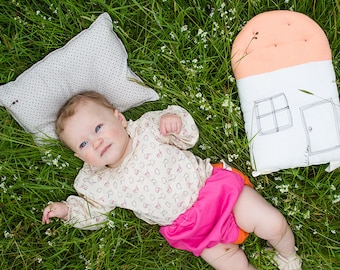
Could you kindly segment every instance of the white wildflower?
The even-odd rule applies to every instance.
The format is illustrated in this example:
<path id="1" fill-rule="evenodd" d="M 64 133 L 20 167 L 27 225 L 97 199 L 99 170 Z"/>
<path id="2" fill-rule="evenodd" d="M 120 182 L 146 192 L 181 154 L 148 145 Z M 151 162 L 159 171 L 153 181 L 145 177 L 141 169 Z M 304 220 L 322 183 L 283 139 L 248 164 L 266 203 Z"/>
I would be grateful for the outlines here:
<path id="1" fill-rule="evenodd" d="M 239 156 L 238 154 L 228 154 L 227 158 L 228 156 L 228 162 L 230 162 L 230 163 L 237 159 Z"/>
<path id="2" fill-rule="evenodd" d="M 207 149 L 205 144 L 201 144 L 200 146 L 199 144 L 199 148 L 202 150 L 206 150 Z"/>
<path id="3" fill-rule="evenodd" d="M 181 32 L 184 32 L 188 30 L 188 25 L 185 25 L 181 27 Z"/>
<path id="4" fill-rule="evenodd" d="M 331 202 L 334 204 L 338 203 L 339 201 L 340 203 L 340 195 L 334 195 L 334 200 Z"/>
<path id="5" fill-rule="evenodd" d="M 279 202 L 278 198 L 276 197 L 274 197 L 273 196 L 272 201 L 275 206 L 278 206 Z"/>
<path id="6" fill-rule="evenodd" d="M 13 238 L 14 236 L 14 234 L 7 232 L 9 231 L 4 231 L 4 235 L 6 239 L 9 238 Z"/>
<path id="7" fill-rule="evenodd" d="M 231 75 L 228 75 L 228 78 L 229 82 L 234 83 L 235 82 L 235 78 Z"/>
<path id="8" fill-rule="evenodd" d="M 288 191 L 289 187 L 289 185 L 281 184 L 283 185 L 280 185 L 276 186 L 276 189 L 280 189 L 278 190 L 282 193 L 288 193 L 289 189 Z"/>
<path id="9" fill-rule="evenodd" d="M 309 210 L 307 211 L 303 214 L 304 219 L 309 219 L 310 217 L 310 211 Z"/>
<path id="10" fill-rule="evenodd" d="M 114 229 L 115 228 L 115 224 L 114 221 L 110 220 L 107 222 L 107 227 L 111 229 Z"/>
<path id="11" fill-rule="evenodd" d="M 50 236 L 52 236 L 52 232 L 50 228 L 48 228 L 45 233 L 45 235 Z"/>
<path id="12" fill-rule="evenodd" d="M 202 93 L 200 92 L 199 92 L 195 95 L 197 99 L 198 98 L 201 98 L 202 97 Z"/>
<path id="13" fill-rule="evenodd" d="M 296 225 L 295 227 L 298 231 L 299 230 L 302 228 L 302 224 L 298 224 L 300 225 Z"/>
<path id="14" fill-rule="evenodd" d="M 5 182 L 2 182 L 0 185 L 0 187 L 3 191 L 3 193 L 7 193 L 7 189 L 5 185 Z"/>

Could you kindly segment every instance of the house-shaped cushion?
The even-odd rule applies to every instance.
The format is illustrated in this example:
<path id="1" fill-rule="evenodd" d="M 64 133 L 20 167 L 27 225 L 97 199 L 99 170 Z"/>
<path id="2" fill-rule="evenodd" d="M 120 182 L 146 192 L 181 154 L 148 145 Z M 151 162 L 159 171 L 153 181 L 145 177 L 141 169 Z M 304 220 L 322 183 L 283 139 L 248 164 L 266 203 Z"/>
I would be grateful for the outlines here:
<path id="1" fill-rule="evenodd" d="M 330 163 L 327 170 L 332 170 L 340 166 L 340 106 L 335 74 L 332 62 L 332 56 L 328 40 L 320 26 L 306 15 L 291 11 L 281 10 L 266 12 L 258 15 L 251 19 L 240 32 L 233 43 L 231 59 L 233 72 L 237 81 L 237 86 L 244 118 L 254 176 L 270 173 L 283 169 Z"/>

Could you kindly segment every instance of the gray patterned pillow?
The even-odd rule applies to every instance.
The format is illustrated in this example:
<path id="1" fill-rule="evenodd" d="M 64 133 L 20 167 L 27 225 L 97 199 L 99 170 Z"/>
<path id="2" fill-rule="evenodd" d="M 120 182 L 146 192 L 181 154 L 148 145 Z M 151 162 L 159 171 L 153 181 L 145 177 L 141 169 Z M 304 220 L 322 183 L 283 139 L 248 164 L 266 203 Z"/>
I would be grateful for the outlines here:
<path id="1" fill-rule="evenodd" d="M 37 142 L 42 141 L 38 138 L 50 137 L 56 138 L 54 127 L 55 118 L 60 107 L 73 95 L 84 90 L 96 90 L 108 98 L 112 104 L 122 112 L 148 101 L 153 101 L 159 98 L 157 93 L 143 84 L 139 77 L 131 71 L 127 64 L 128 55 L 123 44 L 112 28 L 112 21 L 108 13 L 103 13 L 96 19 L 88 29 L 84 30 L 72 39 L 63 47 L 52 52 L 20 75 L 16 80 L 0 86 L 0 105 L 5 107 L 19 124 L 28 132 L 32 133 Z"/>

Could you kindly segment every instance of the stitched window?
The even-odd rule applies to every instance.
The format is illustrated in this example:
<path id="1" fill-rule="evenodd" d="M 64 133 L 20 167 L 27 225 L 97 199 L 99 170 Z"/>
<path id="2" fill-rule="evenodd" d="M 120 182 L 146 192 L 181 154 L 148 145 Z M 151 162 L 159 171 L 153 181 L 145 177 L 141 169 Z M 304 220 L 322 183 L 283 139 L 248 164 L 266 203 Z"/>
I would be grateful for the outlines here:
<path id="1" fill-rule="evenodd" d="M 282 93 L 261 100 L 255 101 L 255 115 L 260 136 L 261 135 L 266 135 L 274 133 L 290 128 L 292 125 L 292 118 L 290 110 L 286 96 Z"/>

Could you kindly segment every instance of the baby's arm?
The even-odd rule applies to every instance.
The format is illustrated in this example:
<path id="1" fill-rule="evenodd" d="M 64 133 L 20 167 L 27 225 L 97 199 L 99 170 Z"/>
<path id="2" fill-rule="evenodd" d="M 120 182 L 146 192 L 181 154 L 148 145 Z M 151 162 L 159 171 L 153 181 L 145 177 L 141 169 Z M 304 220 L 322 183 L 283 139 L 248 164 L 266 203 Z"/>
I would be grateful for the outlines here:
<path id="1" fill-rule="evenodd" d="M 86 230 L 96 230 L 105 226 L 106 222 L 108 218 L 107 214 L 116 207 L 110 206 L 105 206 L 98 203 L 82 195 L 78 196 L 71 195 L 67 198 L 66 203 L 69 208 L 68 218 L 67 223 L 74 227 Z"/>
<path id="2" fill-rule="evenodd" d="M 107 213 L 114 209 L 113 207 L 106 207 L 98 204 L 88 199 L 78 196 L 71 195 L 67 198 L 66 202 L 54 202 L 50 204 L 43 210 L 42 224 L 49 224 L 51 218 L 59 218 L 74 227 L 86 230 L 96 230 L 104 226 L 107 219 Z"/>
<path id="3" fill-rule="evenodd" d="M 43 212 L 42 221 L 43 224 L 49 224 L 51 218 L 59 218 L 65 221 L 67 220 L 68 214 L 68 207 L 65 203 L 59 202 L 54 202 L 45 207 L 45 208 Z"/>

